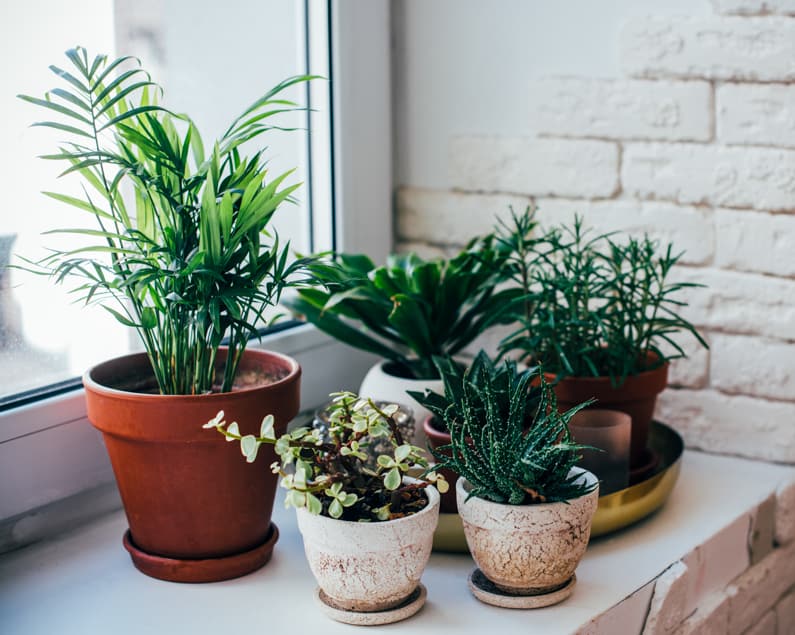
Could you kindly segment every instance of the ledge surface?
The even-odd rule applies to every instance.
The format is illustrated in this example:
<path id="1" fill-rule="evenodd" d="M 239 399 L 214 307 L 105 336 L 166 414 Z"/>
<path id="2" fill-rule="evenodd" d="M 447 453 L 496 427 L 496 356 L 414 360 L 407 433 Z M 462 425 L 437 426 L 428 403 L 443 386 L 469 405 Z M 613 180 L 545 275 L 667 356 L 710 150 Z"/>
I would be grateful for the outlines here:
<path id="1" fill-rule="evenodd" d="M 314 581 L 306 563 L 294 515 L 277 501 L 274 519 L 282 532 L 271 562 L 262 570 L 237 580 L 203 585 L 174 584 L 148 578 L 135 570 L 120 541 L 127 522 L 120 511 L 57 538 L 0 557 L 0 631 L 7 635 L 114 633 L 118 635 L 188 631 L 197 635 L 230 632 L 291 631 L 335 633 L 352 632 L 357 628 L 329 621 L 313 603 Z M 571 598 L 559 605 L 531 611 L 501 609 L 481 604 L 467 590 L 467 577 L 474 566 L 470 556 L 434 554 L 422 579 L 428 590 L 428 602 L 416 617 L 388 627 L 394 633 L 483 633 L 498 626 L 504 631 L 537 634 L 608 632 L 608 620 L 595 618 L 621 612 L 611 609 L 635 593 L 644 618 L 654 581 L 663 571 L 765 501 L 780 484 L 795 478 L 793 468 L 689 451 L 684 454 L 681 476 L 667 505 L 655 515 L 619 533 L 593 540 L 577 571 L 578 583 Z M 628 613 L 622 632 L 638 631 Z"/>

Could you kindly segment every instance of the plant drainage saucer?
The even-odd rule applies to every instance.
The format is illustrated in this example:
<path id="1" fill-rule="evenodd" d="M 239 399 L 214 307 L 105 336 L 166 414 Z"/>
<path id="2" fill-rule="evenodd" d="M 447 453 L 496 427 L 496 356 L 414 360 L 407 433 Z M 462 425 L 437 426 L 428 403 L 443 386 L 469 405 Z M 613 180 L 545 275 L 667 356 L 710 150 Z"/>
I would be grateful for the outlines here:
<path id="1" fill-rule="evenodd" d="M 576 575 L 574 575 L 561 587 L 549 592 L 535 595 L 516 595 L 500 590 L 490 581 L 486 577 L 478 567 L 469 575 L 468 582 L 470 590 L 477 599 L 487 604 L 504 608 L 521 609 L 531 609 L 540 608 L 556 604 L 566 599 L 571 595 L 576 584 Z"/>
<path id="2" fill-rule="evenodd" d="M 424 585 L 420 583 L 404 602 L 394 608 L 382 611 L 366 612 L 358 612 L 337 608 L 320 588 L 316 588 L 314 595 L 316 601 L 325 615 L 338 622 L 361 626 L 373 626 L 394 623 L 409 618 L 418 612 L 424 605 L 427 599 L 427 591 Z"/>
<path id="3" fill-rule="evenodd" d="M 261 568 L 270 560 L 274 546 L 278 540 L 279 532 L 275 524 L 271 523 L 269 532 L 264 542 L 247 551 L 224 557 L 201 559 L 184 559 L 161 556 L 143 551 L 133 543 L 129 529 L 124 533 L 123 544 L 130 555 L 135 567 L 148 576 L 172 582 L 195 583 L 213 582 L 240 577 Z"/>

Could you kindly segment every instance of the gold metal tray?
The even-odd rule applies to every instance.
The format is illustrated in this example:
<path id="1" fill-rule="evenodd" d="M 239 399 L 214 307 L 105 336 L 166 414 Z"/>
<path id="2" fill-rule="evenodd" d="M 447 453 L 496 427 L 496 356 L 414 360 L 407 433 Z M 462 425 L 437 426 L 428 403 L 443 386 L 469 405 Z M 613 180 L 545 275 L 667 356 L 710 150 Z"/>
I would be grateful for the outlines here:
<path id="1" fill-rule="evenodd" d="M 652 475 L 644 480 L 619 491 L 599 498 L 598 507 L 592 522 L 591 536 L 595 537 L 607 534 L 635 523 L 662 507 L 673 489 L 679 475 L 684 447 L 683 440 L 675 430 L 660 422 L 653 421 L 650 430 L 650 447 L 660 455 L 660 462 Z M 438 527 L 434 535 L 433 547 L 435 551 L 448 552 L 468 552 L 461 519 L 458 514 L 440 514 Z"/>

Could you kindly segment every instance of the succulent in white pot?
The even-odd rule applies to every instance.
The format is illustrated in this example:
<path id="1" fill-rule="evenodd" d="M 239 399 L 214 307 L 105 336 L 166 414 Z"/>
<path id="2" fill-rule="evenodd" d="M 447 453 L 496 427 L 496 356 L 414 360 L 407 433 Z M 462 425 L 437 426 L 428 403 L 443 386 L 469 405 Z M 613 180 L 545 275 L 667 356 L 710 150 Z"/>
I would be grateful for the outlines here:
<path id="1" fill-rule="evenodd" d="M 265 417 L 259 437 L 240 435 L 236 425 L 219 420 L 210 423 L 231 440 L 239 440 L 243 455 L 250 461 L 255 460 L 261 444 L 273 444 L 280 460 L 271 466 L 281 477 L 281 485 L 287 489 L 286 505 L 295 507 L 309 565 L 320 587 L 318 597 L 327 614 L 337 620 L 360 624 L 388 623 L 408 617 L 420 609 L 426 598 L 420 579 L 429 559 L 439 511 L 439 494 L 434 485 L 444 492 L 449 487 L 443 478 L 433 473 L 424 478 L 408 478 L 408 470 L 426 470 L 429 466 L 422 449 L 404 441 L 394 418 L 400 408 L 395 404 L 385 405 L 346 392 L 333 394 L 333 401 L 328 410 L 329 428 L 325 431 L 303 427 L 276 438 L 271 417 Z M 367 447 L 376 442 L 383 448 L 383 438 L 390 441 L 388 451 L 379 452 L 374 467 Z"/>
<path id="2" fill-rule="evenodd" d="M 460 476 L 456 486 L 459 513 L 462 517 L 467 543 L 478 568 L 470 578 L 470 588 L 478 599 L 501 606 L 530 608 L 555 603 L 568 597 L 575 584 L 575 570 L 587 547 L 592 519 L 598 503 L 598 480 L 590 473 L 575 467 L 582 446 L 572 442 L 568 427 L 569 420 L 585 403 L 563 414 L 558 412 L 553 391 L 545 382 L 543 373 L 536 368 L 518 372 L 514 362 L 508 361 L 499 369 L 481 353 L 477 363 L 462 373 L 445 374 L 445 395 L 437 397 L 434 410 L 442 418 L 451 435 L 450 445 L 433 450 L 438 463 L 433 469 L 447 468 Z M 527 400 L 528 391 L 539 389 L 539 399 Z M 536 407 L 528 413 L 528 404 Z"/>

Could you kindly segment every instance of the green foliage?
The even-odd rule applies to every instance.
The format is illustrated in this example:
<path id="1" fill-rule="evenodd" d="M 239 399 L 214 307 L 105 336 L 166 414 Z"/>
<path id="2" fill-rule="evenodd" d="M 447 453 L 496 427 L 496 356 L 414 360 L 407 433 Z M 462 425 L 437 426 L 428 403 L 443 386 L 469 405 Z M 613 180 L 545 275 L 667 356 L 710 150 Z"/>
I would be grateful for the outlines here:
<path id="1" fill-rule="evenodd" d="M 404 441 L 393 417 L 400 408 L 392 404 L 381 407 L 370 399 L 362 399 L 349 392 L 332 394 L 333 401 L 329 411 L 329 440 L 324 439 L 321 430 L 303 427 L 276 438 L 273 417 L 269 414 L 263 421 L 259 436 L 249 435 L 241 436 L 237 423 L 225 424 L 222 411 L 203 427 L 217 429 L 230 441 L 239 441 L 242 453 L 248 462 L 254 462 L 262 444 L 273 444 L 281 462 L 272 465 L 273 471 L 281 475 L 281 486 L 287 488 L 286 506 L 304 507 L 311 513 L 352 521 L 383 521 L 402 517 L 419 511 L 428 503 L 422 489 L 433 482 L 443 493 L 448 489 L 443 477 L 431 474 L 426 478 L 404 483 L 404 477 L 411 468 L 428 468 L 421 449 Z M 386 438 L 390 441 L 390 451 L 378 454 L 373 467 L 366 450 L 375 439 Z"/>
<path id="2" fill-rule="evenodd" d="M 566 501 L 586 494 L 596 487 L 577 480 L 577 475 L 570 475 L 571 469 L 579 459 L 579 452 L 584 446 L 573 443 L 567 425 L 573 415 L 588 404 L 583 404 L 565 413 L 559 413 L 553 391 L 544 380 L 543 373 L 536 368 L 518 372 L 515 362 L 509 360 L 497 367 L 482 350 L 467 369 L 438 359 L 444 385 L 444 396 L 427 391 L 425 396 L 412 394 L 445 425 L 451 436 L 451 443 L 433 451 L 438 463 L 432 469 L 448 468 L 466 479 L 472 486 L 471 494 L 494 502 L 514 505 Z"/>
<path id="3" fill-rule="evenodd" d="M 26 268 L 62 283 L 69 277 L 79 280 L 72 290 L 81 301 L 101 303 L 118 321 L 137 330 L 148 354 L 162 394 L 199 394 L 215 390 L 230 391 L 243 351 L 265 308 L 278 302 L 282 291 L 307 263 L 303 259 L 288 264 L 288 247 L 266 231 L 278 206 L 288 200 L 299 184 L 285 185 L 290 173 L 269 176 L 261 150 L 248 158 L 241 156 L 240 145 L 278 127 L 268 123 L 273 115 L 301 109 L 278 96 L 286 89 L 311 77 L 290 77 L 263 95 L 239 116 L 206 155 L 199 132 L 187 116 L 173 114 L 156 103 L 159 90 L 135 58 L 119 58 L 109 63 L 103 54 L 90 60 L 84 48 L 68 50 L 69 70 L 50 67 L 62 84 L 41 98 L 23 95 L 19 97 L 47 111 L 54 119 L 33 124 L 59 130 L 68 138 L 56 153 L 42 157 L 67 164 L 62 176 L 75 172 L 83 178 L 85 195 L 82 199 L 50 192 L 45 193 L 86 213 L 95 228 L 65 228 L 52 231 L 76 236 L 89 244 L 70 251 L 54 250 L 40 261 L 27 263 Z M 225 336 L 230 350 L 221 379 L 216 378 L 216 354 Z"/>
<path id="4" fill-rule="evenodd" d="M 658 244 L 647 237 L 616 240 L 615 234 L 596 234 L 583 228 L 583 220 L 577 216 L 571 226 L 555 226 L 536 239 L 529 238 L 527 217 L 533 214 L 528 210 L 523 217 L 514 215 L 513 224 L 499 227 L 499 241 L 506 248 L 512 248 L 514 259 L 525 266 L 520 277 L 514 276 L 515 288 L 524 302 L 513 302 L 510 310 L 520 326 L 500 344 L 500 353 L 507 354 L 516 351 L 560 375 L 587 376 L 610 376 L 615 385 L 621 385 L 626 377 L 662 365 L 665 361 L 686 356 L 680 345 L 673 337 L 677 332 L 687 331 L 706 347 L 706 343 L 693 326 L 677 312 L 683 304 L 678 298 L 683 289 L 701 285 L 670 281 L 669 274 L 680 257 L 669 243 L 661 252 Z M 521 254 L 513 245 L 527 245 Z M 666 343 L 672 352 L 662 349 Z"/>
<path id="5" fill-rule="evenodd" d="M 506 305 L 504 299 L 495 293 L 495 285 L 502 280 L 506 253 L 496 246 L 494 235 L 472 240 L 463 251 L 451 259 L 424 260 L 414 254 L 389 256 L 386 265 L 378 267 L 366 256 L 341 254 L 334 260 L 312 264 L 315 288 L 300 289 L 297 298 L 285 301 L 293 311 L 340 341 L 396 362 L 407 376 L 419 379 L 438 377 L 432 359 L 434 355 L 455 355 L 490 326 L 498 321 Z"/>

